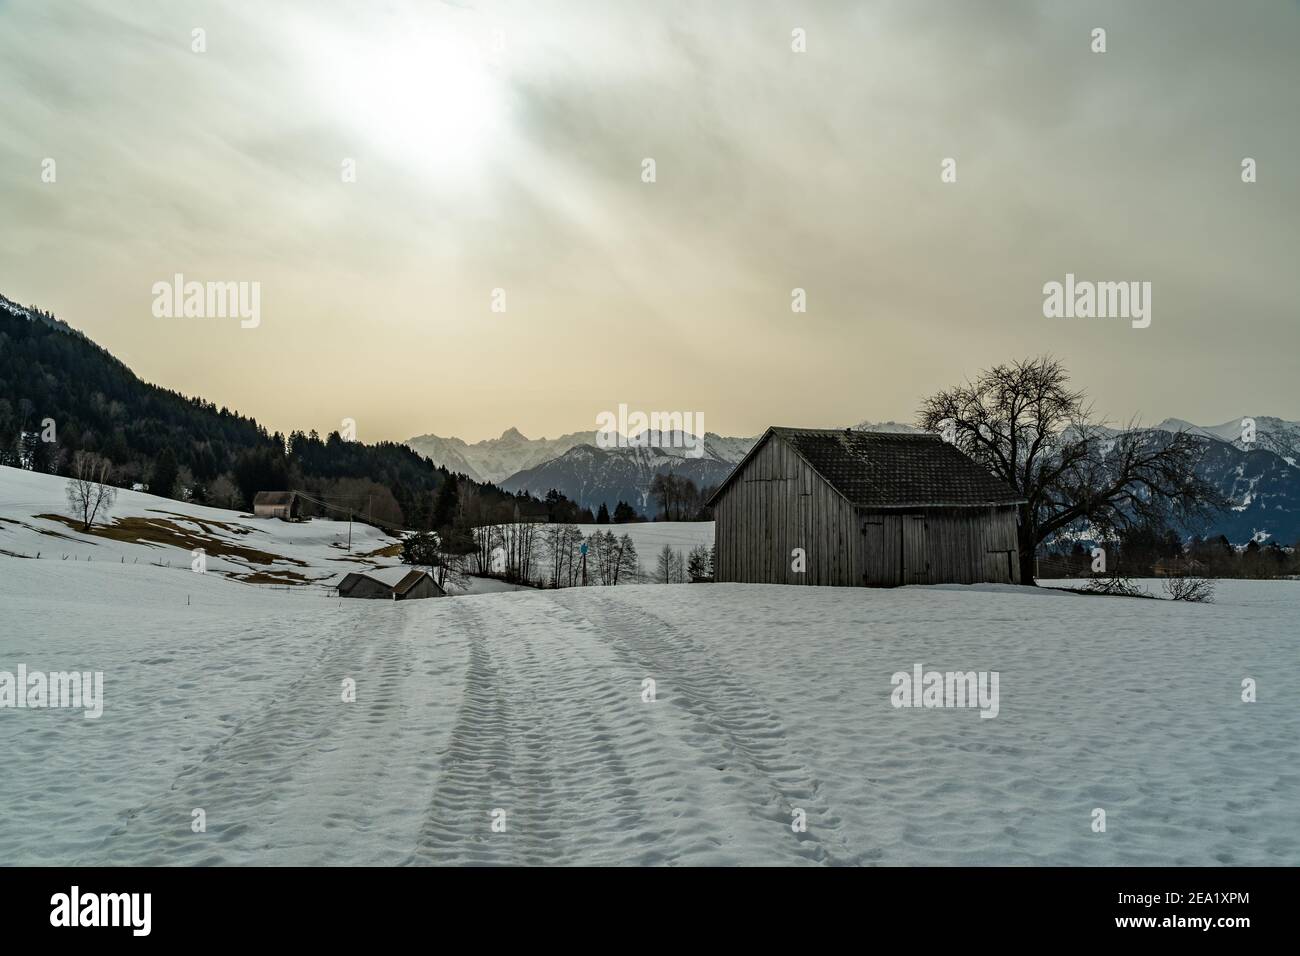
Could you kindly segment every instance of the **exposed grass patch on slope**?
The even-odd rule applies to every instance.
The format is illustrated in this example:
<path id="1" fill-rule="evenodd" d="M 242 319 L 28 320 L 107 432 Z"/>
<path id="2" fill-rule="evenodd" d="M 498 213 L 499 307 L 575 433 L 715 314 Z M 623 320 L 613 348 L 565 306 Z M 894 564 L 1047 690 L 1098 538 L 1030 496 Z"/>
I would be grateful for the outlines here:
<path id="1" fill-rule="evenodd" d="M 201 548 L 210 556 L 241 560 L 249 564 L 268 565 L 283 563 L 307 567 L 307 562 L 232 543 L 209 533 L 191 531 L 168 519 L 136 517 L 116 518 L 111 525 L 94 525 L 84 533 L 121 542 L 178 548 L 188 551 Z M 55 514 L 43 514 L 35 516 L 41 519 L 59 522 L 75 531 L 81 532 L 80 522 L 67 516 Z M 222 522 L 206 522 L 215 527 Z M 204 523 L 185 518 L 197 524 Z"/>

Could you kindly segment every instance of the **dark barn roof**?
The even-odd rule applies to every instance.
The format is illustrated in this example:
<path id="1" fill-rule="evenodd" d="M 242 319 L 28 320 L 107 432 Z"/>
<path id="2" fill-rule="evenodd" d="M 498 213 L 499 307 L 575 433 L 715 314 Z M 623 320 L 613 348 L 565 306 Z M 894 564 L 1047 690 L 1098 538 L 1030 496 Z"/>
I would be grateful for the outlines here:
<path id="1" fill-rule="evenodd" d="M 348 573 L 337 586 L 341 590 L 351 586 L 357 579 L 367 578 L 389 588 L 399 596 L 404 594 L 426 577 L 430 579 L 436 592 L 442 594 L 446 592 L 439 586 L 428 571 L 421 568 L 410 568 L 406 566 L 392 566 L 394 567 L 375 568 Z"/>
<path id="2" fill-rule="evenodd" d="M 814 429 L 771 427 L 710 498 L 712 503 L 745 467 L 748 459 L 771 435 L 783 439 L 829 484 L 856 508 L 944 507 L 980 507 L 1014 505 L 1024 500 L 1018 493 L 938 436 L 928 433 L 901 433 L 838 429 Z"/>

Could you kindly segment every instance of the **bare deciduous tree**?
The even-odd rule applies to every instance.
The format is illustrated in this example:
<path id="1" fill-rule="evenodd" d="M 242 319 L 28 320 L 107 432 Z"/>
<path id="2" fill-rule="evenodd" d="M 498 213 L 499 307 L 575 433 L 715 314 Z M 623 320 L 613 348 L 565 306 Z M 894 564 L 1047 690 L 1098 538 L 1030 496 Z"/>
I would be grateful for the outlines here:
<path id="1" fill-rule="evenodd" d="M 1181 573 L 1164 578 L 1162 582 L 1162 588 L 1171 600 L 1198 603 L 1213 603 L 1215 587 L 1214 582 L 1210 579 L 1185 573 Z"/>
<path id="2" fill-rule="evenodd" d="M 694 520 L 698 515 L 704 500 L 694 482 L 683 476 L 677 476 L 670 471 L 656 474 L 649 489 L 649 495 L 657 501 L 663 514 L 664 520 Z"/>
<path id="3" fill-rule="evenodd" d="M 546 562 L 551 586 L 556 588 L 573 586 L 576 575 L 580 573 L 579 557 L 578 550 L 583 537 L 577 527 L 571 524 L 552 523 L 543 526 L 539 532 L 541 554 Z"/>
<path id="4" fill-rule="evenodd" d="M 1150 598 L 1151 596 L 1129 578 L 1120 574 L 1112 573 L 1091 578 L 1083 589 L 1083 593 L 1140 598 Z"/>
<path id="5" fill-rule="evenodd" d="M 656 573 L 656 582 L 667 584 L 673 582 L 675 559 L 675 551 L 671 545 L 665 544 L 657 556 Z"/>
<path id="6" fill-rule="evenodd" d="M 639 579 L 641 572 L 638 554 L 630 535 L 625 534 L 620 538 L 609 532 L 594 531 L 588 539 L 589 549 L 589 562 L 600 585 L 615 586 L 621 583 L 634 583 Z"/>
<path id="7" fill-rule="evenodd" d="M 921 428 L 938 433 L 1000 478 L 1027 500 L 1019 509 L 1019 555 L 1022 583 L 1033 583 L 1034 553 L 1041 542 L 1074 524 L 1086 523 L 1106 537 L 1137 523 L 1201 519 L 1224 504 L 1216 490 L 1194 473 L 1196 464 L 1207 445 L 1187 432 L 1172 433 L 1140 428 L 1136 422 L 1117 432 L 1096 421 L 1083 392 L 1068 388 L 1068 372 L 1058 360 L 1047 356 L 1021 360 L 982 372 L 975 381 L 940 392 L 924 401 L 918 415 Z"/>
<path id="8" fill-rule="evenodd" d="M 105 517 L 115 501 L 116 490 L 108 482 L 111 463 L 104 457 L 85 451 L 78 451 L 73 458 L 71 473 L 66 489 L 67 498 L 74 517 L 81 521 L 83 532 L 89 531 L 97 517 L 102 513 Z"/>
<path id="9" fill-rule="evenodd" d="M 240 492 L 228 475 L 222 474 L 215 478 L 209 486 L 208 495 L 210 503 L 216 507 L 234 509 L 240 506 Z"/>

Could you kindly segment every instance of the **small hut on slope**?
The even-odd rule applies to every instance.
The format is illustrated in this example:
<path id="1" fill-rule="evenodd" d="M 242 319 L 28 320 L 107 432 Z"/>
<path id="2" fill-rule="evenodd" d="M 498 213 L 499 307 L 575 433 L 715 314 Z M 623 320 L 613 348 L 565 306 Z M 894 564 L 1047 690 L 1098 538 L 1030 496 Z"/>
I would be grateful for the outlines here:
<path id="1" fill-rule="evenodd" d="M 286 491 L 262 491 L 255 494 L 253 504 L 255 517 L 276 517 L 286 520 L 294 520 L 300 516 L 300 503 L 296 492 Z"/>
<path id="2" fill-rule="evenodd" d="M 395 566 L 348 573 L 338 585 L 339 597 L 400 600 L 446 596 L 445 590 L 439 586 L 431 574 L 425 569 L 406 566 Z"/>

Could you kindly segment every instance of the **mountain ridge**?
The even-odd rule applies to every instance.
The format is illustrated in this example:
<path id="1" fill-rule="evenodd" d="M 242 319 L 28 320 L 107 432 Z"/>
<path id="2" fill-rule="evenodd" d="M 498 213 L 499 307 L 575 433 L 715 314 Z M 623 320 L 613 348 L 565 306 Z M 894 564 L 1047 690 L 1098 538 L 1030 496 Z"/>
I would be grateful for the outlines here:
<path id="1" fill-rule="evenodd" d="M 599 448 L 593 432 L 574 432 L 557 439 L 529 440 L 513 427 L 504 431 L 501 439 L 477 443 L 498 449 L 507 437 L 518 447 L 530 446 L 532 463 L 493 480 L 502 490 L 540 495 L 553 488 L 585 507 L 610 509 L 623 500 L 645 515 L 654 512 L 648 488 L 655 475 L 670 472 L 691 479 L 700 490 L 720 483 L 760 437 L 731 438 L 705 433 L 705 454 L 698 458 L 686 456 L 681 448 Z M 1232 504 L 1213 521 L 1209 535 L 1222 534 L 1234 543 L 1277 538 L 1288 545 L 1300 538 L 1300 424 L 1273 416 L 1243 416 L 1218 425 L 1201 426 L 1174 417 L 1151 426 L 1136 426 L 1141 430 L 1174 432 L 1182 429 L 1212 444 L 1202 462 L 1201 472 Z M 901 433 L 920 432 L 915 426 L 892 421 L 880 422 L 860 421 L 853 429 Z M 428 442 L 416 447 L 435 462 L 457 472 L 451 461 L 427 452 Z M 552 457 L 545 458 L 546 451 L 566 441 L 571 445 Z M 1242 421 L 1254 422 L 1255 432 L 1249 442 Z M 499 470 L 509 466 L 508 456 L 498 455 L 496 465 Z M 1127 429 L 1103 427 L 1103 434 L 1115 436 Z M 457 439 L 440 440 L 449 442 L 453 451 L 466 444 Z"/>

